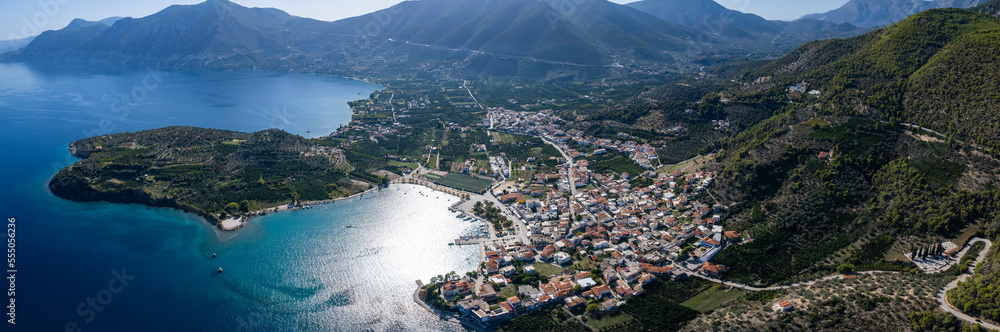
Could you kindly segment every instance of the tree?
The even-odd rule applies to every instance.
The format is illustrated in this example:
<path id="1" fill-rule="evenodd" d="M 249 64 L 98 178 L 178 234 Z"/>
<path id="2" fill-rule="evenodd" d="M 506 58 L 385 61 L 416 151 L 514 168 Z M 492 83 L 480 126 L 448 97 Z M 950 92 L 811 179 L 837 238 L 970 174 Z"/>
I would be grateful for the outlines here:
<path id="1" fill-rule="evenodd" d="M 595 303 L 591 303 L 593 304 L 589 304 L 586 308 L 586 312 L 592 316 L 596 316 L 600 311 L 600 306 Z"/>
<path id="2" fill-rule="evenodd" d="M 241 212 L 248 212 L 252 210 L 253 204 L 248 200 L 244 200 L 240 202 L 239 208 Z"/>
<path id="3" fill-rule="evenodd" d="M 852 264 L 848 263 L 844 263 L 837 267 L 837 272 L 841 274 L 849 274 L 854 272 L 855 266 Z"/>
<path id="4" fill-rule="evenodd" d="M 234 214 L 239 211 L 240 207 L 240 205 L 239 204 L 235 202 L 232 202 L 227 205 L 226 209 L 230 214 Z"/>

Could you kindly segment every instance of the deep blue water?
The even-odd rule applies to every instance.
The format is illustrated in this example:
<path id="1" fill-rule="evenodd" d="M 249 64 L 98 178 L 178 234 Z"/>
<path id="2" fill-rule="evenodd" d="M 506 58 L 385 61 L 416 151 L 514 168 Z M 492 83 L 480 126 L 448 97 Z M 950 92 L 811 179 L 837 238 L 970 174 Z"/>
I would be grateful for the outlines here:
<path id="1" fill-rule="evenodd" d="M 478 258 L 474 247 L 453 247 L 446 244 L 474 226 L 455 218 L 447 209 L 457 198 L 436 193 L 426 197 L 416 194 L 425 188 L 397 185 L 381 192 L 312 209 L 279 213 L 259 218 L 238 232 L 219 232 L 195 216 L 167 209 L 106 203 L 72 203 L 53 196 L 46 187 L 47 180 L 61 168 L 74 162 L 66 144 L 92 135 L 184 125 L 246 131 L 277 128 L 312 137 L 328 133 L 351 119 L 347 101 L 365 98 L 380 86 L 358 81 L 315 75 L 256 72 L 161 72 L 147 68 L 117 68 L 47 64 L 0 64 L 0 200 L 0 218 L 16 218 L 17 235 L 16 325 L 1 324 L 0 331 L 62 331 L 75 323 L 81 331 L 180 331 L 461 330 L 421 310 L 411 299 L 415 281 L 454 270 L 462 272 L 475 268 Z M 127 287 L 118 281 L 123 269 Z M 90 297 L 97 306 L 87 305 Z"/>

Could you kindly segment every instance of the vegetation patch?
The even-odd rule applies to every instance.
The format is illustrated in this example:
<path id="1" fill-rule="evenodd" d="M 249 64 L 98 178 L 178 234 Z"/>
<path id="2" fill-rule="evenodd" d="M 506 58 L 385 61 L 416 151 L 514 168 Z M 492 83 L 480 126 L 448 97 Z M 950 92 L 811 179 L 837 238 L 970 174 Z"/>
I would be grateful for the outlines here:
<path id="1" fill-rule="evenodd" d="M 435 181 L 437 184 L 462 190 L 472 192 L 479 192 L 488 188 L 492 185 L 493 181 L 476 178 L 465 174 L 457 173 L 449 173 L 449 174 Z"/>
<path id="2" fill-rule="evenodd" d="M 936 187 L 946 187 L 952 185 L 965 170 L 966 166 L 951 161 L 933 157 L 927 157 L 909 160 L 908 164 L 919 171 L 928 181 Z"/>
<path id="3" fill-rule="evenodd" d="M 702 313 L 708 313 L 725 304 L 747 295 L 747 291 L 738 288 L 726 289 L 721 285 L 713 285 L 712 287 L 685 301 L 681 304 L 686 307 L 696 310 Z"/>
<path id="4" fill-rule="evenodd" d="M 355 188 L 353 178 L 360 178 L 371 183 L 381 184 L 385 179 L 352 171 L 341 150 L 320 145 L 301 137 L 277 130 L 248 133 L 187 127 L 169 127 L 147 131 L 122 133 L 74 141 L 75 154 L 83 160 L 59 172 L 49 184 L 54 194 L 73 200 L 133 203 L 179 208 L 214 221 L 233 215 L 245 215 L 262 209 L 294 202 L 321 200 L 346 196 L 367 188 Z"/>

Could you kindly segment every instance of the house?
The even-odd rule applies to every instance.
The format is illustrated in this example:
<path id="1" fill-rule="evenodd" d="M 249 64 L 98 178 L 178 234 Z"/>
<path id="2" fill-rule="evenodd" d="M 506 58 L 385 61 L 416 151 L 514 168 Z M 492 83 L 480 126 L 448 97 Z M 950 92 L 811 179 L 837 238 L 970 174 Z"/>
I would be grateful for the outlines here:
<path id="1" fill-rule="evenodd" d="M 711 248 L 717 248 L 721 245 L 720 241 L 714 239 L 710 237 L 706 237 L 701 241 L 701 245 L 702 247 Z"/>
<path id="2" fill-rule="evenodd" d="M 510 307 L 511 311 L 512 311 L 516 314 L 520 314 L 524 313 L 525 309 L 522 304 L 520 300 L 517 296 L 511 296 L 505 301 Z"/>
<path id="3" fill-rule="evenodd" d="M 544 294 L 538 288 L 528 285 L 523 285 L 518 287 L 518 291 L 520 295 L 530 298 L 537 298 Z"/>
<path id="4" fill-rule="evenodd" d="M 795 308 L 792 304 L 786 301 L 782 301 L 784 302 L 775 303 L 772 307 L 772 309 L 776 312 L 785 312 L 790 311 Z"/>
<path id="5" fill-rule="evenodd" d="M 516 268 L 513 266 L 507 266 L 505 267 L 500 269 L 500 272 L 503 276 L 508 277 L 514 275 L 516 272 Z"/>
<path id="6" fill-rule="evenodd" d="M 589 278 L 584 278 L 576 281 L 577 284 L 580 285 L 583 289 L 587 289 L 597 285 L 597 284 L 593 279 L 588 277 Z"/>
<path id="7" fill-rule="evenodd" d="M 601 310 L 604 312 L 609 312 L 615 310 L 618 306 L 618 302 L 612 299 L 607 299 L 609 300 L 606 300 L 600 304 Z"/>
<path id="8" fill-rule="evenodd" d="M 503 195 L 499 197 L 500 201 L 506 204 L 516 203 L 523 204 L 525 201 L 523 194 L 519 193 L 510 193 L 512 194 Z"/>
<path id="9" fill-rule="evenodd" d="M 733 242 L 738 242 L 742 240 L 742 239 L 739 233 L 734 231 L 725 231 L 724 234 L 726 239 Z"/>
<path id="10" fill-rule="evenodd" d="M 706 262 L 702 265 L 701 269 L 702 273 L 708 276 L 717 277 L 722 274 L 724 270 L 724 266 Z"/>
<path id="11" fill-rule="evenodd" d="M 558 264 L 563 265 L 571 263 L 572 260 L 570 255 L 568 253 L 562 252 L 558 252 L 553 255 L 553 257 Z"/>
<path id="12" fill-rule="evenodd" d="M 596 286 L 591 289 L 590 291 L 598 299 L 612 296 L 612 292 L 610 287 L 606 285 L 599 285 L 601 286 Z"/>
<path id="13" fill-rule="evenodd" d="M 530 274 L 537 273 L 537 272 L 534 266 L 529 265 L 525 265 L 523 268 L 523 273 L 528 274 Z"/>
<path id="14" fill-rule="evenodd" d="M 495 291 L 490 284 L 484 284 L 480 286 L 480 289 L 476 293 L 477 296 L 485 301 L 495 301 L 498 297 Z"/>
<path id="15" fill-rule="evenodd" d="M 723 249 L 718 247 L 717 248 L 713 248 L 704 253 L 699 259 L 698 261 L 702 263 L 706 263 L 710 261 L 717 254 Z"/>
<path id="16" fill-rule="evenodd" d="M 493 261 L 489 261 L 487 262 L 486 263 L 486 272 L 491 274 L 494 273 L 499 272 L 499 265 L 497 262 Z"/>
<path id="17" fill-rule="evenodd" d="M 504 276 L 500 275 L 489 276 L 489 281 L 493 283 L 495 283 L 500 286 L 505 286 L 507 282 L 506 278 Z"/>
<path id="18" fill-rule="evenodd" d="M 466 280 L 462 280 L 460 281 L 451 281 L 445 284 L 442 288 L 442 295 L 447 298 L 453 298 L 453 297 L 471 292 L 472 285 Z"/>
<path id="19" fill-rule="evenodd" d="M 570 296 L 572 297 L 568 297 L 564 300 L 567 306 L 568 307 L 572 310 L 574 310 L 582 307 L 588 302 L 582 298 L 578 296 Z"/>
<path id="20" fill-rule="evenodd" d="M 472 315 L 473 310 L 481 310 L 489 308 L 489 304 L 481 299 L 468 299 L 457 302 L 460 313 L 464 316 Z"/>

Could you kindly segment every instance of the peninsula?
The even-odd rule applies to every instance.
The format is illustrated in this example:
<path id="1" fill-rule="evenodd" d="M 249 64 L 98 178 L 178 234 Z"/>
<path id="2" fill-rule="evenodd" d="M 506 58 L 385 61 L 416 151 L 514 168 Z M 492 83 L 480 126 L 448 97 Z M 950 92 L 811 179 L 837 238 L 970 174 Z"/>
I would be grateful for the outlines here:
<path id="1" fill-rule="evenodd" d="M 84 160 L 59 171 L 48 185 L 56 196 L 76 201 L 104 201 L 176 208 L 203 216 L 211 223 L 222 227 L 222 221 L 228 218 L 252 215 L 276 207 L 308 201 L 319 201 L 349 196 L 371 188 L 381 177 L 356 173 L 340 149 L 321 145 L 314 141 L 279 130 L 267 130 L 254 133 L 187 127 L 168 127 L 159 129 L 100 136 L 79 140 L 70 145 L 73 155 Z"/>

